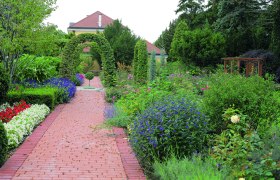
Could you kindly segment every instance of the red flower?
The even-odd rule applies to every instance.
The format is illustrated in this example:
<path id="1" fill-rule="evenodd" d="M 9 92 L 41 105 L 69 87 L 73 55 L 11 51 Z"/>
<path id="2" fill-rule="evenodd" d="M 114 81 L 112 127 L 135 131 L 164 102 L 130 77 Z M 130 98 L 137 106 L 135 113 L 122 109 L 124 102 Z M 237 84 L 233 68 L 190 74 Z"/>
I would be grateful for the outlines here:
<path id="1" fill-rule="evenodd" d="M 11 108 L 9 107 L 5 109 L 6 110 L 0 112 L 0 120 L 6 123 L 8 123 L 13 117 L 17 115 L 24 110 L 30 107 L 32 105 L 27 104 L 24 100 L 21 100 L 18 104 Z"/>

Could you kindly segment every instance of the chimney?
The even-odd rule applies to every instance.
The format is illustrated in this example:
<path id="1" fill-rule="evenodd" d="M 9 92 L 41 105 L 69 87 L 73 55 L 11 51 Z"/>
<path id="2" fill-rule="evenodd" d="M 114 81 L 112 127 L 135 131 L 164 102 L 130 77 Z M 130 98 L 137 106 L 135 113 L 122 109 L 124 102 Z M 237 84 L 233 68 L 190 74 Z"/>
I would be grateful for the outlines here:
<path id="1" fill-rule="evenodd" d="M 100 14 L 98 20 L 98 26 L 101 27 L 102 27 L 102 14 Z"/>

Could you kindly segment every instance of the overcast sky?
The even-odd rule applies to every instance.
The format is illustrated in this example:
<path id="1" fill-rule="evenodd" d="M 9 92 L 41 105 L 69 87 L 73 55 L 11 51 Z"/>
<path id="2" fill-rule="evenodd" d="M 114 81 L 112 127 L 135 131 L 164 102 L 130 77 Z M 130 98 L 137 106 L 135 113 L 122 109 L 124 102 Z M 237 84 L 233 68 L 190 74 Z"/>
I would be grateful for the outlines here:
<path id="1" fill-rule="evenodd" d="M 57 0 L 57 10 L 53 12 L 46 22 L 52 23 L 58 26 L 58 28 L 67 33 L 67 28 L 70 22 L 76 22 L 97 11 L 100 11 L 113 19 L 120 19 L 123 25 L 128 26 L 133 32 L 135 34 L 153 43 L 160 35 L 163 30 L 168 26 L 170 21 L 174 20 L 178 16 L 174 13 L 180 0 Z"/>

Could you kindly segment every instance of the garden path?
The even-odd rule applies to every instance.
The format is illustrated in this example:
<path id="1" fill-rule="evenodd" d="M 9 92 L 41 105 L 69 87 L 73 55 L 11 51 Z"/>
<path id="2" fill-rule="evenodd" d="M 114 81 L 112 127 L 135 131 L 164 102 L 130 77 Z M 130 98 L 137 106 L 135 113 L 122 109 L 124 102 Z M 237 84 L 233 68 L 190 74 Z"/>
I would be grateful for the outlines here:
<path id="1" fill-rule="evenodd" d="M 140 167 L 128 144 L 126 137 L 122 129 L 118 128 L 108 129 L 100 127 L 104 120 L 104 111 L 106 104 L 104 97 L 104 92 L 100 91 L 84 90 L 78 90 L 74 99 L 68 104 L 58 106 L 48 117 L 18 149 L 0 170 L 0 179 L 56 179 L 82 179 L 80 180 L 91 179 L 146 179 Z M 95 77 L 93 81 L 93 87 L 102 88 L 99 77 Z"/>

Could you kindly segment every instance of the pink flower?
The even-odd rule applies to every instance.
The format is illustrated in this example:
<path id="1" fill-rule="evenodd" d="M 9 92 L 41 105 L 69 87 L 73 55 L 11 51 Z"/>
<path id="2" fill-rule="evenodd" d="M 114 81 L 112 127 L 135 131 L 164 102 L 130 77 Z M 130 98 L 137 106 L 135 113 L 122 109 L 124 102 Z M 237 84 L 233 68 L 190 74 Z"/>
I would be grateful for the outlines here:
<path id="1" fill-rule="evenodd" d="M 201 88 L 202 91 L 207 90 L 205 88 Z"/>

